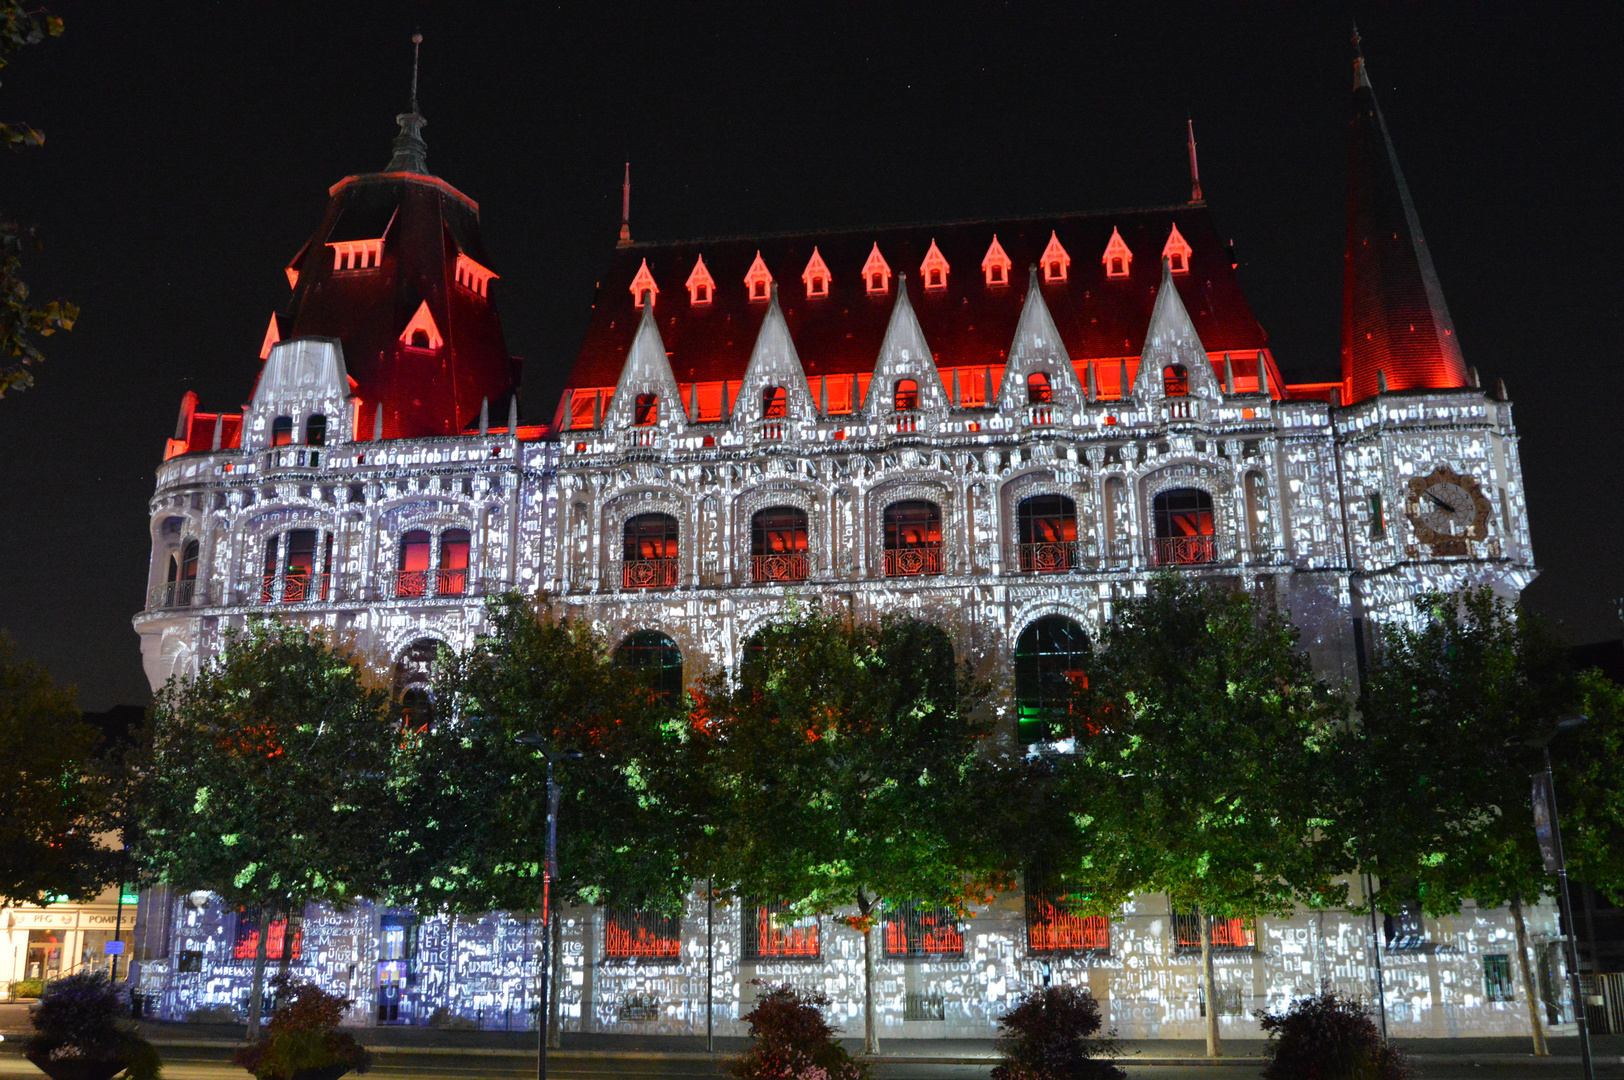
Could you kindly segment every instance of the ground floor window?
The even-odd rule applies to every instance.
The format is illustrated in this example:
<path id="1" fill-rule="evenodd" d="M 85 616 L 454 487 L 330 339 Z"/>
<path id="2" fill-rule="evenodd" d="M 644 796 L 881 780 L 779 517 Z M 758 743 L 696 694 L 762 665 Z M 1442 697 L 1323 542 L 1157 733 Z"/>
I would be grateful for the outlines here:
<path id="1" fill-rule="evenodd" d="M 1502 954 L 1488 954 L 1483 957 L 1485 996 L 1489 1002 L 1509 1002 L 1514 1000 L 1511 966 L 1509 956 Z"/>
<path id="2" fill-rule="evenodd" d="M 677 960 L 681 956 L 680 917 L 623 909 L 611 909 L 606 912 L 605 925 L 605 952 L 608 959 Z"/>
<path id="3" fill-rule="evenodd" d="M 1035 621 L 1022 632 L 1015 650 L 1015 690 L 1017 711 L 1018 741 L 1022 746 L 1074 736 L 1075 694 L 1088 685 L 1086 671 L 1089 647 L 1085 632 L 1074 620 L 1061 616 L 1046 616 Z"/>
<path id="4" fill-rule="evenodd" d="M 284 959 L 284 947 L 291 946 L 287 959 L 299 959 L 302 949 L 302 927 L 295 921 L 290 940 L 288 918 L 271 919 L 266 942 L 266 955 L 268 960 L 277 961 Z M 239 914 L 233 948 L 233 958 L 239 960 L 252 960 L 256 958 L 263 919 L 261 911 L 248 910 Z"/>
<path id="5" fill-rule="evenodd" d="M 665 703 L 674 704 L 680 701 L 683 690 L 683 662 L 680 650 L 670 636 L 655 630 L 641 630 L 630 635 L 617 647 L 616 658 L 623 665 L 650 679 L 654 691 Z"/>
<path id="6" fill-rule="evenodd" d="M 820 958 L 820 921 L 817 916 L 798 915 L 791 911 L 788 903 L 758 904 L 745 908 L 747 916 L 743 928 L 742 954 L 745 959 L 770 959 L 774 958 L 815 959 Z"/>
<path id="7" fill-rule="evenodd" d="M 1029 952 L 1036 954 L 1066 953 L 1084 951 L 1104 951 L 1110 949 L 1110 925 L 1108 917 L 1077 914 L 1074 909 L 1079 898 L 1076 894 L 1048 891 L 1026 893 L 1026 920 Z"/>
<path id="8" fill-rule="evenodd" d="M 902 903 L 886 911 L 883 924 L 884 950 L 886 958 L 933 957 L 955 957 L 964 955 L 964 943 L 957 918 L 952 911 L 910 903 Z"/>
<path id="9" fill-rule="evenodd" d="M 1255 950 L 1256 944 L 1255 924 L 1250 918 L 1213 918 L 1211 933 L 1212 947 L 1215 952 L 1250 952 Z M 1201 945 L 1201 918 L 1196 912 L 1174 912 L 1172 919 L 1175 938 L 1175 950 L 1179 952 L 1199 952 Z"/>

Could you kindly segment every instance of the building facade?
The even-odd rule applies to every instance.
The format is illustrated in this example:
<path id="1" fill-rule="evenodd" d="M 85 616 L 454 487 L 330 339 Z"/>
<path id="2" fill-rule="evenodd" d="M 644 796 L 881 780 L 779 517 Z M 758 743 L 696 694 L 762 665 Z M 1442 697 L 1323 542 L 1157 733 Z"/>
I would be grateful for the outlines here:
<path id="1" fill-rule="evenodd" d="M 340 180 L 321 224 L 287 269 L 292 296 L 285 324 L 272 317 L 251 402 L 240 414 L 204 413 L 188 393 L 151 502 L 153 553 L 146 608 L 134 619 L 152 685 L 193 673 L 247 617 L 271 614 L 330 627 L 392 663 L 401 688 L 421 678 L 438 645 L 466 647 L 482 629 L 484 597 L 510 589 L 543 594 L 684 678 L 733 664 L 748 635 L 800 598 L 866 616 L 905 610 L 948 624 L 964 652 L 1004 679 L 1012 708 L 1002 737 L 1042 753 L 1066 748 L 1042 722 L 1046 702 L 1118 603 L 1163 570 L 1232 580 L 1288 610 L 1321 673 L 1357 680 L 1371 621 L 1409 618 L 1416 593 L 1483 584 L 1514 598 L 1534 575 L 1511 404 L 1467 366 L 1362 64 L 1356 65 L 1341 378 L 1327 383 L 1285 382 L 1197 185 L 1184 205 L 1114 212 L 678 243 L 633 243 L 625 226 L 574 368 L 549 424 L 519 423 L 518 366 L 506 352 L 476 202 L 429 172 L 414 105 L 385 171 Z M 1201 1007 L 1180 916 L 1149 896 L 1111 920 L 1071 920 L 1042 897 L 1014 895 L 952 926 L 919 912 L 886 924 L 885 1031 L 903 1035 L 989 1035 L 1002 1003 L 1045 977 L 1088 984 L 1123 1035 L 1198 1035 Z M 822 986 L 849 1021 L 861 1002 L 857 938 L 831 921 L 796 926 L 763 911 L 705 913 L 697 896 L 687 918 L 666 923 L 603 910 L 568 913 L 566 1014 L 587 1030 L 703 1030 L 708 971 L 717 1031 L 737 1031 L 757 977 Z M 1243 1032 L 1251 1011 L 1329 983 L 1368 998 L 1381 937 L 1392 1021 L 1411 1035 L 1509 1033 L 1527 1024 L 1507 962 L 1507 913 L 1470 910 L 1450 920 L 1404 919 L 1380 932 L 1345 914 L 1250 922 L 1228 928 L 1220 1010 Z M 311 971 L 357 998 L 356 1021 L 529 1025 L 531 927 L 521 914 L 449 923 L 365 905 L 350 912 L 314 912 L 281 939 Z M 202 897 L 148 906 L 168 922 L 141 975 L 169 1016 L 231 1005 L 241 993 L 243 920 Z M 1551 912 L 1538 909 L 1536 932 L 1555 934 Z"/>

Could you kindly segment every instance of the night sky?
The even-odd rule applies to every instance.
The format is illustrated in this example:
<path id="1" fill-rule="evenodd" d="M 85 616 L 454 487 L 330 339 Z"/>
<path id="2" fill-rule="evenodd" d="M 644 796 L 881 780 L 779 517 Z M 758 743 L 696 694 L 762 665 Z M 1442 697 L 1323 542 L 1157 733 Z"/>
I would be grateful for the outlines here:
<path id="1" fill-rule="evenodd" d="M 1183 124 L 1194 117 L 1206 199 L 1240 257 L 1240 278 L 1288 381 L 1337 377 L 1350 87 L 1349 18 L 1357 14 L 1369 65 L 1469 364 L 1506 382 L 1516 406 L 1540 577 L 1526 597 L 1583 642 L 1619 636 L 1614 597 L 1624 596 L 1620 393 L 1624 153 L 1617 5 L 1397 4 L 656 5 L 288 4 L 56 4 L 67 35 L 23 54 L 2 74 L 0 115 L 45 129 L 45 148 L 0 158 L 0 215 L 40 225 L 48 247 L 27 272 L 37 298 L 65 296 L 84 308 L 78 329 L 50 340 L 36 389 L 0 400 L 0 532 L 12 566 L 0 581 L 0 624 L 95 709 L 147 699 L 132 616 L 142 605 L 148 552 L 146 501 L 183 392 L 196 390 L 206 411 L 238 409 L 250 396 L 266 321 L 290 299 L 282 269 L 319 223 L 328 186 L 348 174 L 381 169 L 408 93 L 411 32 L 425 34 L 420 95 L 431 169 L 479 201 L 510 351 L 525 358 L 525 419 L 549 419 L 618 233 L 621 163 L 633 162 L 632 234 L 658 240 L 1171 204 L 1189 197 Z"/>

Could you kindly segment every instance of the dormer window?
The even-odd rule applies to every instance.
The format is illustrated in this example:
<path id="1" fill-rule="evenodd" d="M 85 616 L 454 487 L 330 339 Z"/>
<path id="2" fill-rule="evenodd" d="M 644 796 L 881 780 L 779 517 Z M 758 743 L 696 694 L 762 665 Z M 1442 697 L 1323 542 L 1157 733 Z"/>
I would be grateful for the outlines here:
<path id="1" fill-rule="evenodd" d="M 933 238 L 929 249 L 921 265 L 921 271 L 924 287 L 927 291 L 942 290 L 946 288 L 949 265 Z"/>
<path id="2" fill-rule="evenodd" d="M 1028 376 L 1027 384 L 1029 404 L 1047 404 L 1052 402 L 1052 388 L 1047 372 L 1035 372 Z"/>
<path id="3" fill-rule="evenodd" d="M 652 426 L 658 422 L 658 400 L 657 395 L 650 393 L 636 395 L 634 402 L 634 412 L 633 423 L 635 427 Z"/>
<path id="4" fill-rule="evenodd" d="M 381 256 L 383 237 L 374 239 L 334 242 L 327 244 L 334 252 L 334 271 L 359 270 L 379 267 L 381 263 Z"/>
<path id="5" fill-rule="evenodd" d="M 485 299 L 488 295 L 488 283 L 499 276 L 466 255 L 459 253 L 456 260 L 454 274 L 456 283 Z"/>
<path id="6" fill-rule="evenodd" d="M 274 447 L 289 445 L 293 442 L 293 422 L 290 416 L 279 416 L 273 419 L 270 445 Z"/>
<path id="7" fill-rule="evenodd" d="M 715 286 L 714 280 L 700 255 L 697 259 L 695 265 L 685 283 L 690 295 L 690 305 L 704 305 L 712 303 Z"/>
<path id="8" fill-rule="evenodd" d="M 1113 226 L 1113 233 L 1102 256 L 1102 260 L 1108 278 L 1125 278 L 1129 276 L 1132 258 L 1131 252 L 1117 229 Z"/>
<path id="9" fill-rule="evenodd" d="M 830 272 L 816 246 L 802 275 L 808 298 L 823 297 L 828 296 L 831 279 Z"/>
<path id="10" fill-rule="evenodd" d="M 1040 258 L 1045 282 L 1052 283 L 1067 281 L 1070 257 L 1059 241 L 1055 232 L 1051 230 L 1051 237 Z"/>
<path id="11" fill-rule="evenodd" d="M 1189 378 L 1188 371 L 1182 364 L 1172 364 L 1163 369 L 1164 393 L 1166 397 L 1178 397 L 1187 396 L 1189 392 Z"/>
<path id="12" fill-rule="evenodd" d="M 315 447 L 324 446 L 327 426 L 326 415 L 317 413 L 307 418 L 305 425 L 305 441 L 307 445 Z"/>
<path id="13" fill-rule="evenodd" d="M 905 412 L 917 410 L 919 398 L 918 384 L 912 379 L 902 379 L 895 385 L 894 394 L 894 406 L 896 412 Z"/>
<path id="14" fill-rule="evenodd" d="M 749 301 L 765 301 L 769 299 L 773 280 L 758 249 L 754 260 L 744 278 Z"/>
<path id="15" fill-rule="evenodd" d="M 1004 250 L 995 234 L 981 264 L 987 286 L 1003 286 L 1009 284 L 1009 277 L 1013 262 Z"/>
<path id="16" fill-rule="evenodd" d="M 634 305 L 639 308 L 643 307 L 645 293 L 652 294 L 656 301 L 659 290 L 644 258 L 639 270 L 631 282 L 630 289 L 634 297 Z"/>
<path id="17" fill-rule="evenodd" d="M 881 254 L 876 241 L 862 269 L 866 291 L 870 294 L 883 294 L 888 292 L 891 270 Z"/>
<path id="18" fill-rule="evenodd" d="M 787 417 L 787 393 L 786 388 L 778 386 L 764 388 L 762 399 L 762 415 L 764 419 L 781 419 Z"/>
<path id="19" fill-rule="evenodd" d="M 422 301 L 416 312 L 403 330 L 399 339 L 403 345 L 413 348 L 432 350 L 440 349 L 444 342 L 426 301 Z"/>
<path id="20" fill-rule="evenodd" d="M 1177 274 L 1189 273 L 1189 259 L 1192 249 L 1174 224 L 1171 228 L 1170 234 L 1162 252 L 1162 258 L 1169 261 L 1172 273 Z"/>

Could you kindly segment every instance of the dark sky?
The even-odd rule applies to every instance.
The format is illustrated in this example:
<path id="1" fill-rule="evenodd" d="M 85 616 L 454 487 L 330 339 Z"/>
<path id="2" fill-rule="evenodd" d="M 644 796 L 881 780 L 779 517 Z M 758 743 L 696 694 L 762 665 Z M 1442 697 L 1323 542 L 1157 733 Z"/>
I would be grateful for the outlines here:
<path id="1" fill-rule="evenodd" d="M 0 623 L 95 709 L 146 698 L 132 616 L 141 607 L 147 559 L 146 500 L 183 391 L 195 389 L 205 410 L 238 409 L 250 394 L 266 320 L 289 300 L 282 269 L 317 225 L 332 182 L 383 166 L 408 87 L 411 31 L 425 33 L 421 95 L 431 168 L 480 202 L 510 350 L 525 358 L 526 419 L 549 418 L 617 232 L 622 161 L 633 162 L 633 235 L 661 239 L 1166 204 L 1188 197 L 1183 121 L 1194 116 L 1207 201 L 1240 255 L 1242 282 L 1289 380 L 1334 378 L 1337 367 L 1350 79 L 1349 18 L 1358 15 L 1366 54 L 1468 359 L 1491 381 L 1503 376 L 1515 401 L 1541 576 L 1526 597 L 1584 641 L 1619 635 L 1612 599 L 1624 595 L 1620 393 L 1623 153 L 1617 5 L 1247 3 L 823 5 L 127 4 L 65 2 L 66 36 L 25 53 L 4 71 L 0 117 L 25 119 L 48 132 L 44 149 L 0 158 L 0 213 L 42 226 L 49 248 L 29 265 L 37 297 L 68 296 L 84 308 L 78 329 L 53 339 L 35 390 L 0 400 L 0 533 L 13 568 L 0 579 Z"/>

